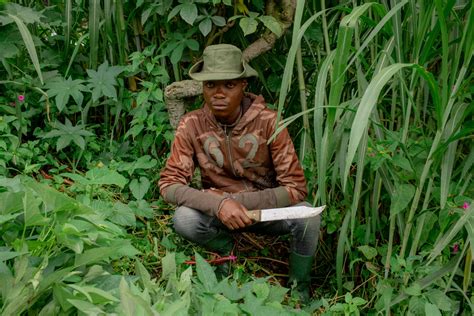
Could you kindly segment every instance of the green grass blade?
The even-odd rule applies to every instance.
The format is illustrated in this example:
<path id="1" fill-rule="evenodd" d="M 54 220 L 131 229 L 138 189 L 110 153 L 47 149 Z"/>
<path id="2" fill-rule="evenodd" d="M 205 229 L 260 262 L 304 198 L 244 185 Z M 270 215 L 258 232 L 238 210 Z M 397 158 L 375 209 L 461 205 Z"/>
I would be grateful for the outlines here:
<path id="1" fill-rule="evenodd" d="M 473 221 L 474 217 L 474 203 L 468 209 L 464 211 L 464 212 L 457 222 L 438 240 L 430 254 L 428 258 L 428 265 L 436 259 L 436 257 L 440 255 L 443 250 L 447 247 L 464 226 Z"/>
<path id="2" fill-rule="evenodd" d="M 117 40 L 116 41 L 118 48 L 119 64 L 125 64 L 126 62 L 128 53 L 127 48 L 126 25 L 125 20 L 126 22 L 126 18 L 124 15 L 123 0 L 115 0 L 115 24 L 116 26 L 114 30 L 115 31 Z"/>
<path id="3" fill-rule="evenodd" d="M 444 154 L 441 163 L 440 205 L 441 209 L 445 207 L 447 200 L 449 192 L 450 185 L 452 182 L 452 175 L 454 167 L 458 142 L 459 141 L 454 141 L 448 145 L 447 151 Z M 448 138 L 456 132 L 465 115 L 465 112 L 468 107 L 468 104 L 461 104 L 457 109 L 457 110 L 452 117 L 448 122 L 446 126 L 445 135 L 445 139 Z"/>
<path id="4" fill-rule="evenodd" d="M 404 68 L 414 66 L 411 64 L 395 64 L 385 68 L 373 78 L 362 98 L 351 128 L 351 135 L 348 150 L 348 154 L 346 158 L 346 163 L 342 180 L 343 184 L 343 189 L 345 190 L 350 168 L 364 131 L 367 127 L 369 123 L 369 118 L 376 104 L 381 91 L 386 84 L 393 76 L 397 72 Z"/>
<path id="5" fill-rule="evenodd" d="M 326 162 L 328 147 L 323 138 L 324 112 L 323 107 L 325 103 L 326 93 L 325 89 L 327 84 L 327 79 L 330 67 L 333 63 L 335 55 L 334 50 L 326 57 L 321 66 L 316 83 L 314 102 L 313 128 L 314 132 L 314 138 L 316 157 L 316 161 L 318 172 L 318 189 L 316 197 L 316 200 L 320 200 L 323 205 L 326 201 L 326 171 L 329 169 Z"/>
<path id="6" fill-rule="evenodd" d="M 104 34 L 106 45 L 105 47 L 107 48 L 109 60 L 112 66 L 116 63 L 115 52 L 114 46 L 115 44 L 113 40 L 114 38 L 113 26 L 112 17 L 112 13 L 113 5 L 111 0 L 104 0 L 104 10 L 105 30 Z"/>
<path id="7" fill-rule="evenodd" d="M 442 277 L 453 271 L 459 264 L 460 259 L 460 254 L 453 258 L 446 264 L 441 268 L 412 283 L 418 283 L 422 290 L 426 288 Z M 410 297 L 406 292 L 402 292 L 390 303 L 391 307 L 397 304 Z"/>
<path id="8" fill-rule="evenodd" d="M 361 194 L 363 177 L 364 171 L 365 159 L 367 150 L 368 142 L 368 133 L 367 128 L 363 134 L 361 142 L 358 153 L 356 177 L 355 181 L 355 185 L 353 193 L 351 209 L 351 244 L 354 238 L 354 234 L 356 223 L 356 215 L 358 208 Z M 347 152 L 345 147 L 341 148 L 341 152 Z M 344 159 L 341 159 L 342 164 Z"/>
<path id="9" fill-rule="evenodd" d="M 8 14 L 9 17 L 13 19 L 17 26 L 19 30 L 32 62 L 40 80 L 41 84 L 44 84 L 43 77 L 41 69 L 39 62 L 38 55 L 32 38 L 31 34 L 26 26 L 21 19 L 14 15 Z"/>
<path id="10" fill-rule="evenodd" d="M 358 49 L 346 67 L 344 71 L 345 73 L 349 68 L 354 62 L 357 58 L 367 47 L 383 28 L 388 21 L 404 6 L 408 3 L 408 0 L 404 0 L 399 3 L 392 8 L 380 21 L 372 30 Z"/>
<path id="11" fill-rule="evenodd" d="M 64 33 L 65 39 L 65 53 L 68 54 L 70 42 L 70 38 L 72 26 L 72 0 L 66 0 L 65 3 L 65 13 L 64 11 L 65 17 L 65 35 Z"/>
<path id="12" fill-rule="evenodd" d="M 90 49 L 90 62 L 89 69 L 96 69 L 98 62 L 99 41 L 100 15 L 100 0 L 90 0 L 89 5 L 89 26 L 88 24 L 89 29 Z"/>
<path id="13" fill-rule="evenodd" d="M 337 250 L 336 259 L 336 275 L 338 290 L 339 294 L 342 294 L 342 284 L 343 279 L 342 278 L 344 258 L 344 249 L 347 242 L 349 221 L 350 221 L 350 212 L 347 212 L 343 221 L 339 235 Z"/>
<path id="14" fill-rule="evenodd" d="M 354 30 L 360 17 L 372 6 L 378 4 L 374 3 L 367 3 L 353 9 L 351 13 L 345 16 L 341 21 L 338 33 L 335 61 L 333 65 L 333 69 L 331 77 L 331 87 L 329 97 L 329 105 L 333 106 L 337 106 L 340 102 L 343 89 L 345 82 L 345 74 L 350 52 L 352 46 L 351 44 Z M 328 122 L 329 126 L 332 126 L 336 118 L 337 108 L 328 108 Z"/>
<path id="15" fill-rule="evenodd" d="M 321 11 L 309 18 L 301 27 L 296 37 L 296 40 L 292 42 L 288 55 L 283 74 L 282 79 L 279 97 L 277 113 L 278 113 L 278 120 L 280 119 L 281 115 L 290 86 L 297 50 L 301 42 L 302 37 L 310 25 L 318 18 L 324 13 Z"/>
<path id="16" fill-rule="evenodd" d="M 442 61 L 441 64 L 441 69 L 440 80 L 441 78 L 440 86 L 442 98 L 442 105 L 447 104 L 448 98 L 448 93 L 450 88 L 448 84 L 449 76 L 448 70 L 449 64 L 449 43 L 447 25 L 444 9 L 445 5 L 444 6 L 441 0 L 434 0 L 438 18 L 438 22 L 441 32 L 442 55 L 441 56 Z M 439 119 L 443 117 L 444 106 L 437 109 L 436 113 Z"/>
<path id="17" fill-rule="evenodd" d="M 80 37 L 76 44 L 73 52 L 71 55 L 70 62 L 69 60 L 68 66 L 65 73 L 64 77 L 67 78 L 71 67 L 74 61 L 76 56 L 78 53 L 82 43 L 89 35 L 88 32 Z"/>

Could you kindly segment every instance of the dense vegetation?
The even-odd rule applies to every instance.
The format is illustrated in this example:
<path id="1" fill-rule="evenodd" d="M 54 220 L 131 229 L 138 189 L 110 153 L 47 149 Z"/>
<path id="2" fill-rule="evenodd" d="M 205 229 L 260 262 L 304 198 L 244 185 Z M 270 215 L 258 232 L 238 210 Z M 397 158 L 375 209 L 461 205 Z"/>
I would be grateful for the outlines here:
<path id="1" fill-rule="evenodd" d="M 469 0 L 333 1 L 145 0 L 0 1 L 0 314 L 114 314 L 137 315 L 295 313 L 299 312 L 337 314 L 448 314 L 473 315 L 472 271 L 474 247 L 473 166 L 473 102 L 474 8 Z M 161 200 L 155 186 L 173 138 L 163 92 L 168 84 L 185 79 L 187 71 L 207 44 L 223 42 L 245 47 L 263 36 L 282 35 L 269 51 L 252 60 L 261 80 L 251 82 L 251 91 L 263 94 L 272 107 L 278 110 L 295 139 L 309 184 L 310 203 L 327 204 L 314 271 L 312 303 L 301 307 L 285 287 L 286 265 L 285 240 L 268 240 L 244 235 L 232 277 L 219 282 L 206 260 L 209 254 L 177 237 L 171 228 L 172 207 Z M 297 4 L 291 27 L 286 30 L 272 6 Z M 200 105 L 199 97 L 188 104 L 189 109 Z"/>

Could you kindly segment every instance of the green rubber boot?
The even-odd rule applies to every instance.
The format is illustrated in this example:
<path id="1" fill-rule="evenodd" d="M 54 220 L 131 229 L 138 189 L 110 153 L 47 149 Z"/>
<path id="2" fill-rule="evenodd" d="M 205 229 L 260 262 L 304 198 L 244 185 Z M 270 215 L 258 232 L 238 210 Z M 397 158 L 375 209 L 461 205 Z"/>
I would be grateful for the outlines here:
<path id="1" fill-rule="evenodd" d="M 233 248 L 233 240 L 231 237 L 225 238 L 227 237 L 219 237 L 221 238 L 216 238 L 204 244 L 205 248 L 215 252 L 222 256 L 226 256 L 230 255 Z M 216 277 L 219 281 L 225 278 L 230 275 L 231 270 L 231 266 L 229 262 L 225 262 L 215 266 L 215 273 Z"/>
<path id="2" fill-rule="evenodd" d="M 308 303 L 310 296 L 310 285 L 311 279 L 310 275 L 311 273 L 314 256 L 310 256 L 300 255 L 294 252 L 290 254 L 289 263 L 289 281 L 288 285 L 292 288 L 292 294 L 296 297 L 303 303 Z"/>

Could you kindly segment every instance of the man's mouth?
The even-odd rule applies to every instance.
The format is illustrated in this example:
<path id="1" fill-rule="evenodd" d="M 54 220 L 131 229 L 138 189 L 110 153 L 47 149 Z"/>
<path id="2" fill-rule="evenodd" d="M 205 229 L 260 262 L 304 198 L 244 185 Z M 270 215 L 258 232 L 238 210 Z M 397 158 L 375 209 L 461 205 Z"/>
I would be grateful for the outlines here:
<path id="1" fill-rule="evenodd" d="M 215 102 L 217 103 L 212 103 L 212 107 L 218 109 L 227 107 L 227 104 L 225 103 L 219 102 Z"/>

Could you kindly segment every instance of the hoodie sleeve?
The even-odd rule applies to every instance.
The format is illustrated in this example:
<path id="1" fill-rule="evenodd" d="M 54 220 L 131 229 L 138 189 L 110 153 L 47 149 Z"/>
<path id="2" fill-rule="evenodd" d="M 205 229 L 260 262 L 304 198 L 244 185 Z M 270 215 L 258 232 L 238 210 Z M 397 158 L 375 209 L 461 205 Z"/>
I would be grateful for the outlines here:
<path id="1" fill-rule="evenodd" d="M 287 198 L 291 205 L 304 201 L 307 195 L 306 180 L 292 141 L 287 129 L 285 127 L 269 145 L 270 150 L 275 170 L 277 174 L 276 180 L 286 191 L 279 189 L 275 192 L 278 200 L 284 200 Z M 285 197 L 285 192 L 288 194 Z"/>

